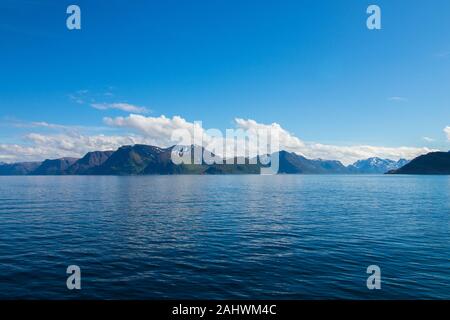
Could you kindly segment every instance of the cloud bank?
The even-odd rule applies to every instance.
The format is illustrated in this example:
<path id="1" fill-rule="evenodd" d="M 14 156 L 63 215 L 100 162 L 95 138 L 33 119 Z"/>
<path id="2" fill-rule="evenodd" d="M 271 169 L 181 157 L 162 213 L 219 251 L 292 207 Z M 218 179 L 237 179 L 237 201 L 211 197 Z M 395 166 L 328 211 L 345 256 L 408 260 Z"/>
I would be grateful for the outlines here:
<path id="1" fill-rule="evenodd" d="M 115 136 L 97 135 L 89 136 L 78 134 L 49 134 L 29 133 L 24 138 L 24 144 L 0 144 L 0 161 L 8 162 L 27 161 L 40 161 L 46 159 L 51 159 L 65 157 L 73 157 L 77 158 L 81 157 L 88 152 L 97 150 L 101 151 L 114 150 L 123 145 L 130 145 L 140 143 L 146 143 L 145 138 L 134 136 Z"/>
<path id="2" fill-rule="evenodd" d="M 254 120 L 237 118 L 235 120 L 235 128 L 256 132 L 260 129 L 268 129 L 275 130 L 278 134 L 280 142 L 280 149 L 286 150 L 292 152 L 314 159 L 318 158 L 338 160 L 345 164 L 349 164 L 361 159 L 373 157 L 388 158 L 393 160 L 397 160 L 401 158 L 411 159 L 419 155 L 433 151 L 434 150 L 425 147 L 421 148 L 401 146 L 396 148 L 390 147 L 363 145 L 343 146 L 329 145 L 311 142 L 306 142 L 295 136 L 283 128 L 278 123 L 266 124 L 259 123 Z M 182 129 L 187 130 L 192 133 L 195 128 L 202 133 L 206 142 L 213 145 L 223 143 L 227 146 L 226 150 L 232 149 L 229 145 L 231 141 L 210 136 L 206 130 L 198 126 L 199 124 L 189 122 L 178 116 L 172 118 L 168 118 L 164 116 L 156 117 L 147 117 L 140 115 L 130 115 L 127 117 L 105 118 L 104 121 L 107 125 L 130 129 L 134 130 L 140 134 L 162 146 L 169 146 L 175 142 L 170 140 L 172 132 L 177 129 Z M 238 140 L 237 144 L 244 142 Z"/>
<path id="3" fill-rule="evenodd" d="M 102 122 L 115 131 L 119 130 L 120 134 L 109 135 L 81 133 L 79 128 L 72 131 L 65 126 L 50 124 L 43 122 L 34 122 L 31 128 L 40 127 L 51 127 L 55 132 L 46 132 L 42 133 L 32 132 L 25 135 L 23 139 L 23 144 L 0 144 L 0 161 L 12 162 L 19 161 L 41 160 L 49 158 L 70 157 L 80 157 L 90 151 L 115 150 L 122 145 L 147 144 L 163 147 L 171 146 L 179 142 L 173 140 L 173 133 L 178 130 L 203 137 L 204 145 L 216 154 L 220 155 L 218 146 L 226 146 L 222 151 L 226 154 L 230 154 L 234 149 L 234 142 L 238 145 L 237 150 L 244 150 L 238 147 L 246 144 L 245 136 L 230 139 L 216 130 L 208 130 L 202 127 L 201 123 L 188 121 L 180 116 L 167 117 L 163 115 L 157 117 L 153 117 L 136 114 L 131 114 L 125 117 L 105 117 Z M 373 157 L 388 158 L 394 160 L 402 158 L 410 159 L 434 150 L 424 147 L 391 147 L 364 145 L 352 145 L 348 146 L 323 144 L 315 142 L 304 141 L 283 128 L 278 123 L 264 124 L 251 119 L 235 118 L 233 130 L 245 131 L 251 134 L 263 129 L 270 129 L 276 132 L 280 141 L 279 149 L 297 153 L 311 159 L 323 159 L 338 160 L 347 165 L 361 159 Z M 450 127 L 446 127 L 444 131 L 450 141 Z M 238 154 L 238 156 L 245 156 L 248 154 Z M 250 154 L 257 151 L 251 149 Z"/>

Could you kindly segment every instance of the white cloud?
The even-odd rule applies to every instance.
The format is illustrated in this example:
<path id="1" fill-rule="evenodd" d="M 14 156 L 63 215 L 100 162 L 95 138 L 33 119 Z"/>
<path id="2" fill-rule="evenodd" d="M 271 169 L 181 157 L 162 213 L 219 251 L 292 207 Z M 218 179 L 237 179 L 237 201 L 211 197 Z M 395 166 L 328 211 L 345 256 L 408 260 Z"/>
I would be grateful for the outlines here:
<path id="1" fill-rule="evenodd" d="M 393 97 L 389 97 L 388 100 L 391 101 L 400 102 L 404 102 L 408 100 L 407 98 L 399 96 L 391 96 Z"/>
<path id="2" fill-rule="evenodd" d="M 373 157 L 385 158 L 393 160 L 398 160 L 402 158 L 408 159 L 412 159 L 422 154 L 428 153 L 434 150 L 424 147 L 420 148 L 412 147 L 388 147 L 364 145 L 344 146 L 325 145 L 318 143 L 308 143 L 305 149 L 297 151 L 309 158 L 317 158 L 338 160 L 347 165 L 361 159 L 365 159 Z"/>
<path id="3" fill-rule="evenodd" d="M 173 145 L 175 141 L 172 140 L 172 135 L 175 130 L 187 130 L 192 136 L 195 129 L 203 131 L 198 124 L 188 122 L 179 116 L 175 116 L 171 118 L 168 118 L 163 115 L 159 117 L 146 117 L 141 115 L 131 114 L 126 117 L 118 117 L 114 118 L 106 117 L 103 119 L 105 124 L 116 127 L 132 129 L 137 131 L 158 146 L 165 147 Z"/>
<path id="4" fill-rule="evenodd" d="M 45 122 L 28 122 L 17 120 L 11 120 L 5 125 L 11 125 L 15 127 L 16 128 L 34 128 L 55 129 L 71 129 L 75 128 L 75 127 L 56 124 Z"/>
<path id="5" fill-rule="evenodd" d="M 446 132 L 447 138 L 450 142 L 450 126 L 448 126 L 445 128 L 444 129 L 445 134 Z"/>
<path id="6" fill-rule="evenodd" d="M 148 117 L 131 113 L 128 117 L 104 118 L 104 122 L 110 129 L 115 131 L 114 135 L 98 134 L 89 128 L 83 127 L 72 127 L 44 122 L 34 122 L 28 127 L 35 131 L 25 135 L 23 144 L 0 144 L 0 161 L 6 161 L 10 162 L 21 161 L 42 160 L 48 158 L 71 157 L 81 157 L 89 151 L 115 150 L 122 145 L 145 144 L 167 147 L 179 142 L 172 139 L 174 131 L 181 130 L 192 136 L 196 132 L 197 137 L 203 136 L 204 146 L 211 151 L 221 156 L 221 147 L 225 146 L 225 154 L 229 155 L 234 148 L 235 138 L 232 139 L 202 128 L 201 123 L 190 122 L 179 116 L 168 118 L 163 115 L 158 117 Z M 349 164 L 361 159 L 373 157 L 388 158 L 394 160 L 402 158 L 411 159 L 417 156 L 434 150 L 427 148 L 405 147 L 390 147 L 363 145 L 353 145 L 349 146 L 331 145 L 304 141 L 289 132 L 276 123 L 268 124 L 263 124 L 250 119 L 235 118 L 235 130 L 240 129 L 246 131 L 250 134 L 255 134 L 261 129 L 265 130 L 270 129 L 278 134 L 281 149 L 296 153 L 312 159 L 320 158 L 324 159 L 339 160 L 345 164 Z M 238 136 L 235 141 L 239 149 L 246 144 L 244 137 Z M 444 131 L 450 141 L 450 127 L 446 127 Z M 51 128 L 51 131 L 35 132 L 40 128 Z M 250 156 L 258 150 L 250 148 Z M 125 131 L 135 131 L 131 134 Z M 191 143 L 198 143 L 197 139 Z"/>
<path id="7" fill-rule="evenodd" d="M 65 132 L 71 134 L 81 133 L 82 132 L 86 135 L 94 133 L 109 131 L 115 130 L 113 128 L 106 126 L 91 126 L 69 125 L 65 125 L 47 122 L 43 121 L 29 122 L 17 120 L 11 120 L 7 122 L 9 123 L 0 124 L 4 126 L 10 125 L 16 128 L 23 129 L 31 129 L 38 132 Z"/>
<path id="8" fill-rule="evenodd" d="M 39 127 L 53 129 L 74 129 L 75 127 L 68 126 L 56 124 L 45 122 L 32 122 L 31 121 L 30 126 L 35 127 Z"/>
<path id="9" fill-rule="evenodd" d="M 91 106 L 96 109 L 101 110 L 105 110 L 112 109 L 121 110 L 126 112 L 135 113 L 148 113 L 149 111 L 146 107 L 138 106 L 126 103 L 92 103 Z"/>
<path id="10" fill-rule="evenodd" d="M 421 138 L 423 139 L 423 140 L 427 142 L 433 142 L 436 140 L 430 137 L 425 137 L 427 136 Z"/>
<path id="11" fill-rule="evenodd" d="M 31 133 L 25 136 L 25 144 L 21 145 L 17 144 L 0 144 L 0 159 L 10 162 L 27 161 L 40 161 L 46 159 L 65 157 L 74 157 L 79 158 L 91 151 L 97 151 L 115 150 L 119 147 L 125 145 L 132 145 L 138 143 L 147 143 L 148 141 L 138 136 L 116 136 L 96 135 L 90 136 L 74 134 L 53 134 L 47 135 L 43 134 Z"/>
<path id="12" fill-rule="evenodd" d="M 280 149 L 298 153 L 308 158 L 317 158 L 339 160 L 345 164 L 349 164 L 361 159 L 373 157 L 388 158 L 393 160 L 397 160 L 401 158 L 411 159 L 419 155 L 433 151 L 432 149 L 427 148 L 405 147 L 389 147 L 362 145 L 348 146 L 327 145 L 313 142 L 306 142 L 293 135 L 284 129 L 277 123 L 267 124 L 262 124 L 250 119 L 247 120 L 236 118 L 235 121 L 236 128 L 255 132 L 259 129 L 270 129 L 274 130 L 278 133 L 280 142 Z M 195 126 L 204 136 L 204 140 L 209 144 L 217 145 L 225 141 L 207 135 L 209 131 L 199 128 L 199 125 L 187 121 L 179 116 L 175 116 L 171 119 L 164 116 L 156 117 L 145 117 L 141 115 L 131 115 L 127 117 L 105 118 L 104 122 L 108 125 L 134 129 L 148 138 L 156 142 L 157 145 L 165 147 L 175 143 L 171 139 L 172 132 L 177 129 L 186 130 L 193 132 Z M 226 149 L 230 150 L 229 143 L 232 141 L 225 140 Z M 238 140 L 238 144 L 244 142 Z"/>
<path id="13" fill-rule="evenodd" d="M 69 99 L 74 102 L 78 104 L 84 104 L 88 98 L 88 96 L 87 96 L 89 92 L 88 90 L 79 90 L 72 94 L 70 94 L 68 95 Z"/>
<path id="14" fill-rule="evenodd" d="M 244 150 L 245 142 L 245 138 L 241 136 L 235 140 L 234 137 L 226 137 L 226 132 L 215 132 L 203 128 L 201 122 L 189 122 L 179 116 L 168 118 L 163 115 L 159 117 L 148 117 L 132 114 L 127 117 L 104 118 L 104 123 L 111 126 L 132 129 L 136 131 L 159 146 L 164 147 L 171 146 L 181 142 L 173 139 L 174 132 L 179 133 L 185 140 L 184 144 L 201 144 L 201 138 L 203 138 L 203 146 L 216 154 L 223 156 L 233 154 L 234 144 L 238 145 L 238 150 Z M 304 142 L 290 134 L 278 124 L 274 123 L 269 125 L 257 123 L 256 121 L 237 118 L 235 121 L 235 129 L 248 130 L 248 133 L 256 135 L 258 130 L 275 130 L 279 137 L 280 143 L 284 146 L 292 148 L 302 146 Z M 257 154 L 256 146 L 252 146 L 249 154 L 253 155 Z M 243 156 L 246 154 L 238 154 L 238 156 Z M 221 149 L 225 147 L 225 152 Z"/>
<path id="15" fill-rule="evenodd" d="M 358 160 L 373 157 L 388 158 L 393 160 L 397 160 L 401 158 L 411 159 L 421 154 L 430 152 L 433 150 L 426 148 L 402 147 L 395 148 L 365 145 L 345 146 L 328 145 L 317 143 L 303 141 L 289 133 L 276 123 L 270 125 L 275 128 L 279 132 L 280 140 L 280 148 L 289 151 L 302 155 L 308 158 L 315 159 L 319 158 L 322 159 L 339 160 L 345 164 L 350 164 Z M 251 120 L 236 119 L 238 126 L 248 129 L 253 130 L 261 126 L 265 127 L 268 125 L 263 125 Z"/>
<path id="16" fill-rule="evenodd" d="M 258 123 L 256 121 L 249 119 L 247 120 L 239 118 L 236 118 L 235 121 L 237 127 L 242 129 L 247 130 L 251 133 L 256 134 L 258 130 L 262 129 L 263 130 L 270 130 L 273 132 L 275 131 L 279 138 L 281 146 L 286 149 L 292 149 L 304 147 L 304 142 L 290 133 L 284 129 L 277 123 L 273 123 L 269 125 Z"/>

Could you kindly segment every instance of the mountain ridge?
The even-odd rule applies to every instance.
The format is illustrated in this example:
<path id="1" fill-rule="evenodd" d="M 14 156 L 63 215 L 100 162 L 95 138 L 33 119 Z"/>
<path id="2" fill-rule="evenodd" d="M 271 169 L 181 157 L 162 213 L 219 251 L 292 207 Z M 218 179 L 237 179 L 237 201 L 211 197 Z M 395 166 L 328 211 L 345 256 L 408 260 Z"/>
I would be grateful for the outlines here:
<path id="1" fill-rule="evenodd" d="M 347 167 L 350 171 L 354 171 L 356 173 L 382 174 L 387 172 L 391 170 L 395 170 L 402 167 L 408 163 L 409 161 L 405 159 L 401 159 L 397 161 L 392 160 L 388 159 L 384 159 L 377 157 L 372 157 L 367 159 L 357 161 L 351 165 Z"/>
<path id="2" fill-rule="evenodd" d="M 41 162 L 24 162 L 12 164 L 0 164 L 0 175 L 144 175 L 201 174 L 258 174 L 263 166 L 259 163 L 250 165 L 250 159 L 246 158 L 239 159 L 244 163 L 224 164 L 214 164 L 208 165 L 204 160 L 196 162 L 199 164 L 184 164 L 176 165 L 171 160 L 171 156 L 174 146 L 166 148 L 148 145 L 138 144 L 122 146 L 115 151 L 97 151 L 89 152 L 80 159 L 72 158 L 48 159 Z M 373 158 L 359 160 L 352 164 L 347 166 L 336 160 L 310 159 L 298 154 L 282 150 L 272 155 L 280 157 L 278 174 L 379 174 L 398 169 L 409 161 L 402 159 L 396 161 L 387 159 Z M 193 160 L 195 148 L 200 148 L 201 153 L 206 150 L 197 146 L 190 146 L 180 149 L 179 153 L 187 155 Z"/>

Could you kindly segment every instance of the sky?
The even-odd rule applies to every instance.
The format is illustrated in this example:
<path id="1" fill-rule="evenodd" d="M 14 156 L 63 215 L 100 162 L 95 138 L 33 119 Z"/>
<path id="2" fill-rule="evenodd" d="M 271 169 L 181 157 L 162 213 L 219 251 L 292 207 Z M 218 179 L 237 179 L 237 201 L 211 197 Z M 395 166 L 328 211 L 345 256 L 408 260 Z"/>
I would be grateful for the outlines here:
<path id="1" fill-rule="evenodd" d="M 446 0 L 421 1 L 353 0 L 272 0 L 203 0 L 125 1 L 1 0 L 0 8 L 0 162 L 30 161 L 65 156 L 82 156 L 86 151 L 115 149 L 123 144 L 146 143 L 167 146 L 171 144 L 170 132 L 178 128 L 188 128 L 200 120 L 204 129 L 211 129 L 274 127 L 289 144 L 286 148 L 311 158 L 336 159 L 346 163 L 374 156 L 396 159 L 413 157 L 434 150 L 450 150 L 450 2 Z M 366 7 L 376 3 L 381 9 L 382 30 L 368 30 Z M 66 28 L 67 6 L 77 4 L 81 10 L 81 31 Z"/>

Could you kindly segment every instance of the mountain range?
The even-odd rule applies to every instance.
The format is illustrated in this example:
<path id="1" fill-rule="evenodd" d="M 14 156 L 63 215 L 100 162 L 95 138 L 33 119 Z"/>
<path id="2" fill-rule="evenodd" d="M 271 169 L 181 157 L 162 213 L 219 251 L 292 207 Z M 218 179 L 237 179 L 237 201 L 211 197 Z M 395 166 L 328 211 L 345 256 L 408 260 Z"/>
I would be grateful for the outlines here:
<path id="1" fill-rule="evenodd" d="M 131 146 L 123 146 L 115 151 L 100 151 L 90 152 L 80 159 L 72 158 L 48 159 L 42 162 L 27 162 L 7 164 L 0 162 L 0 175 L 146 175 L 159 174 L 164 175 L 179 174 L 260 174 L 261 164 L 253 164 L 249 159 L 240 158 L 242 164 L 219 164 L 208 165 L 203 160 L 197 164 L 184 164 L 176 165 L 170 160 L 173 147 L 165 148 L 138 144 Z M 394 173 L 409 162 L 404 159 L 397 161 L 387 159 L 371 158 L 364 160 L 360 160 L 349 166 L 344 166 L 340 161 L 316 159 L 308 159 L 295 153 L 280 150 L 275 156 L 279 156 L 279 174 L 382 174 L 387 172 Z M 192 146 L 184 148 L 184 152 L 188 152 L 193 160 L 194 148 L 200 148 Z"/>
<path id="2" fill-rule="evenodd" d="M 399 169 L 405 165 L 410 161 L 403 159 L 399 159 L 401 160 L 396 161 L 374 157 L 375 158 L 371 158 L 364 160 L 360 160 L 351 165 L 347 167 L 350 171 L 354 171 L 355 173 L 378 174 L 385 173 L 389 171 Z"/>

